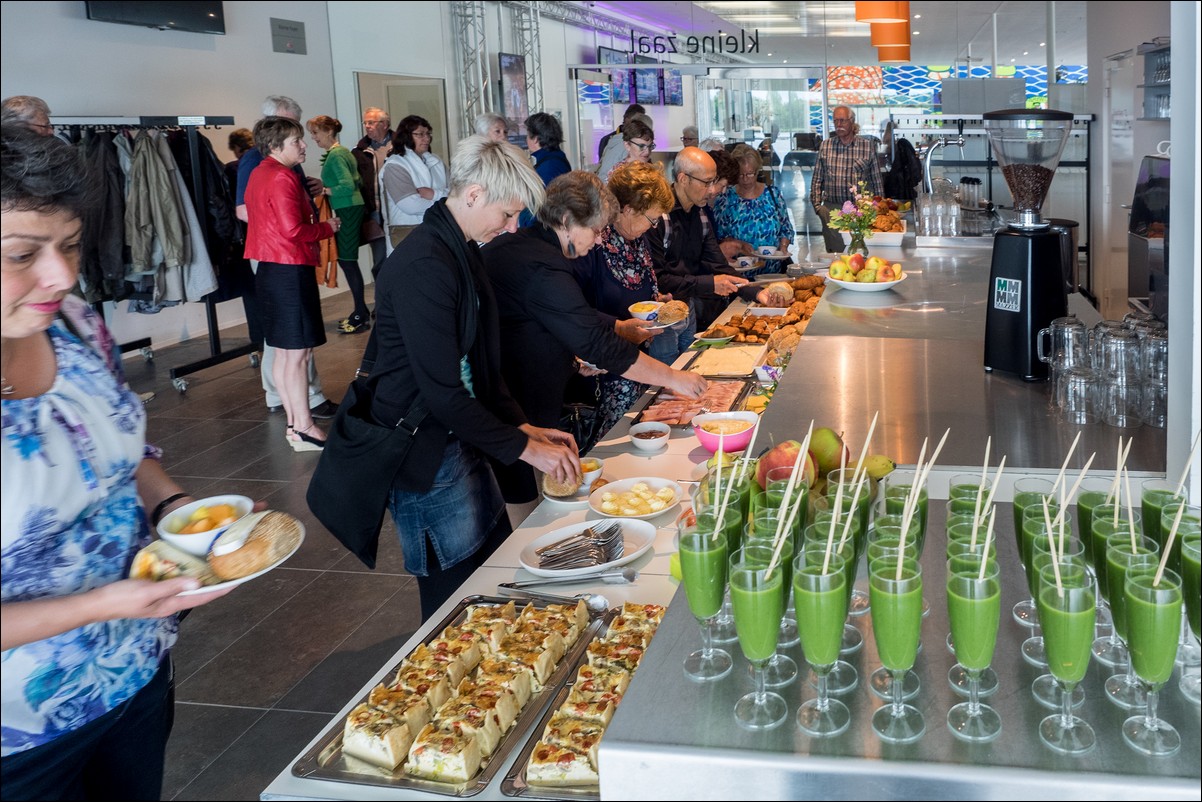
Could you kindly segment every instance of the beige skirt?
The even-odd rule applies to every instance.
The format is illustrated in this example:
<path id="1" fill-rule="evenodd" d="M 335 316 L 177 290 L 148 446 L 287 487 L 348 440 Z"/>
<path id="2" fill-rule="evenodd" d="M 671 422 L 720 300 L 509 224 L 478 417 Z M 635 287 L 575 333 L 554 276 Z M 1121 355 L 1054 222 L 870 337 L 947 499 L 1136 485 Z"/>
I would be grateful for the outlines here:
<path id="1" fill-rule="evenodd" d="M 414 225 L 391 225 L 388 227 L 391 247 L 395 248 L 418 226 Z"/>

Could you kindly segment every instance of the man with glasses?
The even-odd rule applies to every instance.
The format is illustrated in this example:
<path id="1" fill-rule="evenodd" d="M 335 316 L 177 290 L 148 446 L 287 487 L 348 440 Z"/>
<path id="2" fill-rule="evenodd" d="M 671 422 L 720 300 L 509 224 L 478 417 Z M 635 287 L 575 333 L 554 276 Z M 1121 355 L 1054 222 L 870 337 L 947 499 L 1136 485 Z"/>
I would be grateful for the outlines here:
<path id="1" fill-rule="evenodd" d="M 2 103 L 2 110 L 6 116 L 13 116 L 40 135 L 45 136 L 53 136 L 54 130 L 49 120 L 50 110 L 45 101 L 35 96 L 18 95 L 4 99 Z"/>
<path id="2" fill-rule="evenodd" d="M 693 125 L 689 125 L 684 128 L 680 140 L 683 147 L 697 147 L 699 143 L 699 134 L 697 126 Z"/>
<path id="3" fill-rule="evenodd" d="M 666 329 L 650 342 L 649 354 L 669 365 L 691 345 L 699 325 L 707 327 L 735 293 L 748 284 L 748 280 L 737 275 L 729 266 L 718 245 L 706 207 L 716 193 L 718 181 L 717 168 L 713 158 L 698 148 L 688 147 L 680 151 L 675 162 L 676 171 L 673 186 L 676 204 L 669 214 L 665 224 L 647 232 L 659 290 L 689 304 L 691 312 L 682 329 Z"/>
<path id="4" fill-rule="evenodd" d="M 883 182 L 874 144 L 868 140 L 856 135 L 855 115 L 849 107 L 840 104 L 831 111 L 835 134 L 825 140 L 820 145 L 811 183 L 810 201 L 823 224 L 822 231 L 827 251 L 835 253 L 844 251 L 843 236 L 829 225 L 832 209 L 838 211 L 846 201 L 852 200 L 852 189 L 864 180 L 870 195 L 883 195 Z"/>
<path id="5" fill-rule="evenodd" d="M 377 176 L 381 167 L 391 152 L 391 142 L 395 132 L 391 128 L 391 120 L 388 112 L 379 107 L 370 107 L 364 110 L 362 119 L 365 135 L 352 150 L 357 162 L 365 204 L 365 214 L 371 222 L 365 222 L 365 236 L 371 249 L 374 276 L 387 255 L 378 194 Z"/>

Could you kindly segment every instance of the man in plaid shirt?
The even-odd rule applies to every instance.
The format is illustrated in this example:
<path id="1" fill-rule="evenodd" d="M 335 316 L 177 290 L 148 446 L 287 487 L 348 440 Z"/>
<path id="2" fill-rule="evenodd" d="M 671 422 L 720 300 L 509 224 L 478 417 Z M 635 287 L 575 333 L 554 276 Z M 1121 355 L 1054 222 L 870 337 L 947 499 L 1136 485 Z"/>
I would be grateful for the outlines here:
<path id="1" fill-rule="evenodd" d="M 849 107 L 840 104 L 831 111 L 835 135 L 823 141 L 820 147 L 811 182 L 810 201 L 823 224 L 823 235 L 827 251 L 837 253 L 843 251 L 845 247 L 840 233 L 830 228 L 829 222 L 832 211 L 838 212 L 844 202 L 852 200 L 852 188 L 864 181 L 871 195 L 883 195 L 883 183 L 874 143 L 856 135 L 855 115 Z"/>

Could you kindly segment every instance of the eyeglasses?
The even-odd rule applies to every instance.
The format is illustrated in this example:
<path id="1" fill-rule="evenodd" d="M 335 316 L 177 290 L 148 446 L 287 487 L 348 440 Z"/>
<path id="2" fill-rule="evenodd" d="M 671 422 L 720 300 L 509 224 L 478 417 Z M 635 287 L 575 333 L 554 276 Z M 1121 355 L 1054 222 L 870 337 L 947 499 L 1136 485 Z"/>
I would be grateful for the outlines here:
<path id="1" fill-rule="evenodd" d="M 53 125 L 49 124 L 29 123 L 29 127 L 42 131 L 47 132 L 53 132 L 54 130 Z"/>
<path id="2" fill-rule="evenodd" d="M 832 119 L 835 124 L 843 124 L 852 122 L 851 118 L 843 118 L 833 117 Z"/>
<path id="3" fill-rule="evenodd" d="M 364 120 L 362 124 L 366 127 L 385 124 L 385 120 Z"/>
<path id="4" fill-rule="evenodd" d="M 686 172 L 682 171 L 682 174 L 694 181 L 703 185 L 708 188 L 714 186 L 719 180 L 718 176 L 707 180 L 698 178 Z"/>
<path id="5" fill-rule="evenodd" d="M 630 140 L 630 144 L 634 145 L 637 148 L 642 151 L 649 151 L 653 149 L 656 143 L 653 141 L 649 143 L 642 143 L 634 140 Z"/>
<path id="6" fill-rule="evenodd" d="M 687 137 L 681 136 L 681 143 L 693 142 L 697 142 L 699 138 L 695 137 Z"/>
<path id="7" fill-rule="evenodd" d="M 652 229 L 657 229 L 663 217 L 652 217 L 642 213 L 644 217 L 648 222 Z"/>
<path id="8" fill-rule="evenodd" d="M 742 178 L 756 177 L 758 175 L 758 171 L 752 171 L 750 172 L 740 172 L 739 175 Z"/>

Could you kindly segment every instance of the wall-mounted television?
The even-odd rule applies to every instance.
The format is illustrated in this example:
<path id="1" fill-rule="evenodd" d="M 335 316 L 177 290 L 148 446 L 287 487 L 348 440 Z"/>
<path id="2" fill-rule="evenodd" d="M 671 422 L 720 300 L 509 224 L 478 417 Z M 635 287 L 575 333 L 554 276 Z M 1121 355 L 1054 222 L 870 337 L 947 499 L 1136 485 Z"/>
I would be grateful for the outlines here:
<path id="1" fill-rule="evenodd" d="M 629 104 L 633 102 L 633 69 L 620 69 L 615 67 L 609 69 L 611 79 L 613 87 L 612 98 L 614 103 Z M 612 64 L 626 65 L 631 61 L 628 53 L 607 47 L 598 46 L 597 64 L 607 65 Z"/>
<path id="2" fill-rule="evenodd" d="M 101 0 L 85 0 L 86 17 L 92 20 L 154 28 L 162 30 L 174 30 L 224 35 L 226 31 L 222 2 L 215 0 L 175 0 L 168 2 L 153 0 L 134 0 L 126 2 Z"/>
<path id="3" fill-rule="evenodd" d="M 684 106 L 683 91 L 683 79 L 681 71 L 676 69 L 665 68 L 663 72 L 663 97 L 665 105 L 674 106 Z"/>
<path id="4" fill-rule="evenodd" d="M 524 147 L 526 130 L 524 122 L 530 114 L 527 98 L 527 82 L 526 65 L 524 56 L 513 54 L 499 53 L 500 81 L 500 103 L 501 113 L 509 123 L 509 140 Z"/>
<path id="5" fill-rule="evenodd" d="M 644 105 L 663 105 L 660 85 L 661 69 L 635 69 L 635 102 Z M 652 57 L 643 55 L 635 55 L 635 63 L 658 64 L 658 60 Z"/>

